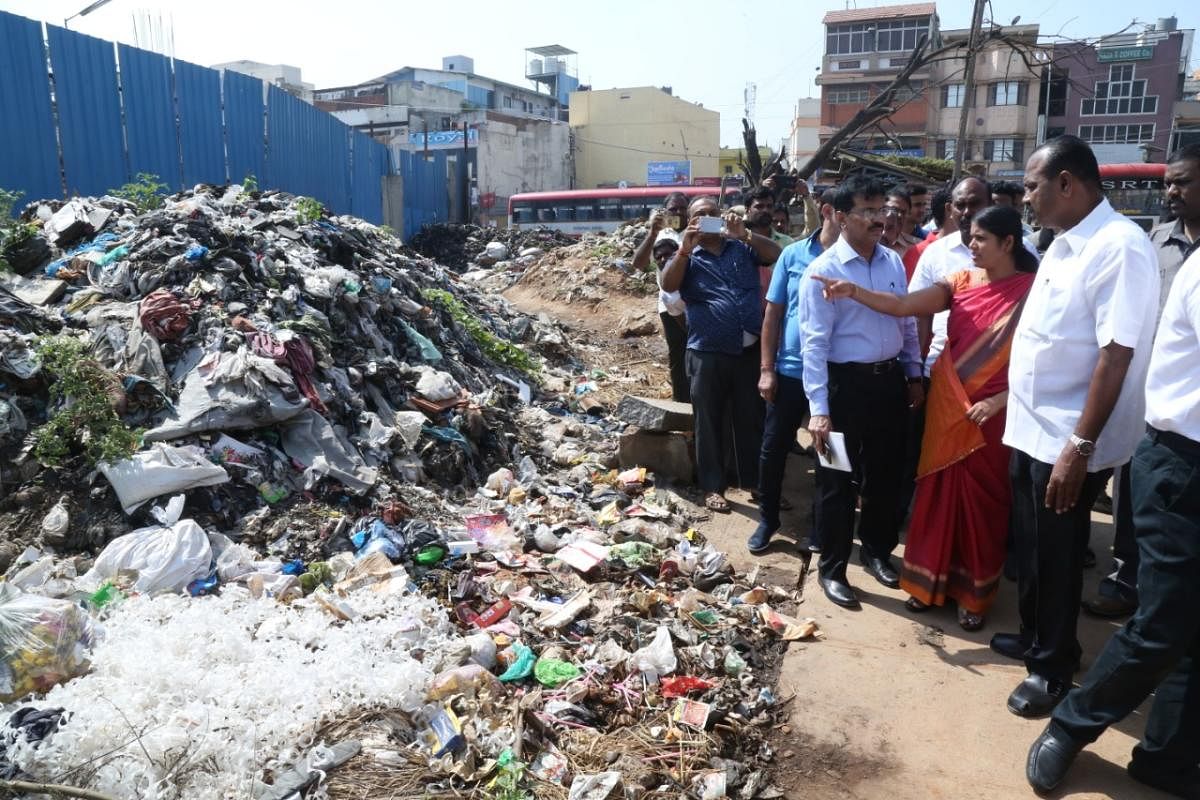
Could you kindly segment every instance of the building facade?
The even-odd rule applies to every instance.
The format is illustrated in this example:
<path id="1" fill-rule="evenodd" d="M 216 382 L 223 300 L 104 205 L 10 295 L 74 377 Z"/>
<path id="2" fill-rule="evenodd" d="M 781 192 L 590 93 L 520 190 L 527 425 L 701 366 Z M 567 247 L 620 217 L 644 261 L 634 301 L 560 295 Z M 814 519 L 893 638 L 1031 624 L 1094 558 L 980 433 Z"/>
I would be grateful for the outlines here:
<path id="1" fill-rule="evenodd" d="M 669 88 L 636 87 L 621 89 L 574 91 L 570 96 L 569 117 L 573 138 L 576 184 L 579 189 L 621 185 L 640 186 L 651 184 L 690 183 L 697 178 L 719 178 L 720 114 L 674 96 Z"/>
<path id="2" fill-rule="evenodd" d="M 823 19 L 827 39 L 818 81 L 821 88 L 821 104 L 819 138 L 823 142 L 844 126 L 891 82 L 906 64 L 911 53 L 922 37 L 940 38 L 935 3 L 917 3 L 828 12 Z M 843 143 L 843 147 L 876 154 L 926 155 L 930 106 L 927 88 L 932 76 L 928 69 L 916 71 L 910 78 L 910 88 L 897 97 L 898 108 L 884 124 L 872 128 Z"/>
<path id="3" fill-rule="evenodd" d="M 268 84 L 274 85 L 307 102 L 312 103 L 314 84 L 303 82 L 300 67 L 281 64 L 267 64 L 246 60 L 240 60 L 221 64 L 211 65 L 211 69 L 227 70 L 257 78 Z"/>
<path id="4" fill-rule="evenodd" d="M 963 160 L 965 170 L 993 179 L 1013 180 L 1023 175 L 1025 160 L 1035 147 L 1037 140 L 1042 64 L 1048 63 L 1049 54 L 1038 47 L 1038 28 L 1037 24 L 1005 27 L 1006 38 L 1018 40 L 1022 49 L 1016 50 L 1007 43 L 991 41 L 975 54 L 974 93 L 968 94 L 965 83 L 966 58 L 969 29 L 942 31 L 944 46 L 960 45 L 960 55 L 934 64 L 929 95 L 930 113 L 928 154 L 938 158 L 955 159 L 961 119 L 965 106 L 968 114 Z"/>
<path id="5" fill-rule="evenodd" d="M 802 98 L 797 101 L 787 142 L 787 153 L 789 164 L 799 167 L 815 154 L 820 145 L 821 110 L 822 104 L 820 98 Z"/>
<path id="6" fill-rule="evenodd" d="M 1064 133 L 1076 134 L 1092 145 L 1101 163 L 1163 162 L 1169 152 L 1176 115 L 1176 103 L 1180 100 L 1190 58 L 1193 30 L 1177 30 L 1175 18 L 1164 18 L 1142 32 L 1106 37 L 1096 44 L 1067 44 L 1055 46 L 1053 73 L 1042 101 L 1047 138 Z"/>

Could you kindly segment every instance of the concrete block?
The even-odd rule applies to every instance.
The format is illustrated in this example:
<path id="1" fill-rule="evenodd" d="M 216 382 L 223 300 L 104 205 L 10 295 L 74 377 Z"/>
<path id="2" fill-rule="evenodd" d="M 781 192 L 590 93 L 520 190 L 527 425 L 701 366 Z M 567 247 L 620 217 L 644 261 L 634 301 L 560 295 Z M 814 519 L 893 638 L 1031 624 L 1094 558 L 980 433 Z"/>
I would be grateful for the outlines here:
<path id="1" fill-rule="evenodd" d="M 691 405 L 668 400 L 626 395 L 621 400 L 614 414 L 620 419 L 629 424 L 635 425 L 644 430 L 661 432 L 672 431 L 692 431 L 694 426 Z"/>
<path id="2" fill-rule="evenodd" d="M 618 458 L 622 469 L 638 466 L 645 467 L 657 475 L 677 483 L 693 483 L 695 468 L 693 446 L 690 436 L 677 432 L 660 432 L 633 430 L 622 435 L 619 440 Z"/>

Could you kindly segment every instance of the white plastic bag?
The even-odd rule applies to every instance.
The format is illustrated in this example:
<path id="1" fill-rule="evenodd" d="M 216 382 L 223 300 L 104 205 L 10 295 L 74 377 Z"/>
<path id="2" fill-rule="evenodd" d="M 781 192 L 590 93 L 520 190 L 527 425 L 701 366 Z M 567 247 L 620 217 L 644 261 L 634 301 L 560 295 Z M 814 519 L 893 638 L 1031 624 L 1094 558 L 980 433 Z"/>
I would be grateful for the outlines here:
<path id="1" fill-rule="evenodd" d="M 654 638 L 650 643 L 636 651 L 630 656 L 629 663 L 630 670 L 645 673 L 648 679 L 655 683 L 659 676 L 670 674 L 677 669 L 677 660 L 672 646 L 670 633 L 667 626 L 663 625 L 658 628 Z"/>
<path id="2" fill-rule="evenodd" d="M 86 613 L 74 603 L 26 593 L 0 581 L 0 703 L 13 702 L 33 693 L 44 693 L 54 686 L 84 673 L 89 667 L 87 655 L 91 644 L 92 628 Z"/>
<path id="3" fill-rule="evenodd" d="M 178 495 L 171 499 L 165 512 L 156 506 L 152 511 L 162 524 L 133 531 L 112 541 L 97 557 L 93 567 L 82 579 L 87 585 L 98 585 L 105 580 L 113 578 L 120 570 L 137 570 L 138 578 L 133 587 L 135 591 L 147 594 L 184 591 L 189 583 L 210 573 L 213 556 L 207 532 L 192 520 L 180 520 L 185 497 Z"/>
<path id="4" fill-rule="evenodd" d="M 228 482 L 231 478 L 224 469 L 208 460 L 203 450 L 194 446 L 177 447 L 165 444 L 157 444 L 153 448 L 112 464 L 102 464 L 99 468 L 112 485 L 126 513 L 131 513 L 144 502 L 159 496 L 194 488 Z"/>
<path id="5" fill-rule="evenodd" d="M 416 386 L 416 392 L 431 402 L 441 402 L 459 396 L 462 388 L 450 374 L 427 367 L 419 367 L 421 374 Z"/>

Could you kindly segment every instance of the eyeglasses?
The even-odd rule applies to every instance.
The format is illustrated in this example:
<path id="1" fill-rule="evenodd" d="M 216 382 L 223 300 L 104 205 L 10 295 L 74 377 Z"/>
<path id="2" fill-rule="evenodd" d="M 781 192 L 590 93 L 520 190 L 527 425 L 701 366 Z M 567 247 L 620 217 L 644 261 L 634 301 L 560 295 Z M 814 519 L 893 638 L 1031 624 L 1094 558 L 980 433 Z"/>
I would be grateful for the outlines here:
<path id="1" fill-rule="evenodd" d="M 879 208 L 855 208 L 847 213 L 856 215 L 866 219 L 877 219 L 882 218 L 890 213 L 899 213 L 896 209 L 883 207 Z"/>

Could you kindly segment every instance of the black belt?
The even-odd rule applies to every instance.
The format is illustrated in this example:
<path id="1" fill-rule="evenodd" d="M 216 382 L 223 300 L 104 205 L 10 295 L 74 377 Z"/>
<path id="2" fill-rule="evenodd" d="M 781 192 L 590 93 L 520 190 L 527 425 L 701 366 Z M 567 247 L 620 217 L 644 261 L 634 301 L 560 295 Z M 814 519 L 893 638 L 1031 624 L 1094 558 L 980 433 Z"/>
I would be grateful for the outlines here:
<path id="1" fill-rule="evenodd" d="M 888 360 L 868 363 L 858 362 L 846 362 L 840 363 L 832 362 L 828 363 L 828 368 L 842 370 L 859 374 L 874 375 L 887 375 L 901 370 L 901 364 L 898 358 Z"/>
<path id="2" fill-rule="evenodd" d="M 1187 455 L 1192 458 L 1200 459 L 1200 443 L 1176 432 L 1159 430 L 1147 424 L 1147 434 L 1153 443 L 1163 445 Z"/>

